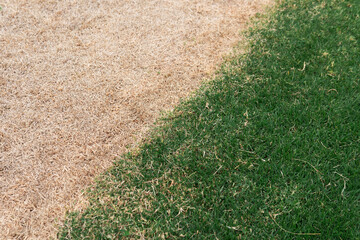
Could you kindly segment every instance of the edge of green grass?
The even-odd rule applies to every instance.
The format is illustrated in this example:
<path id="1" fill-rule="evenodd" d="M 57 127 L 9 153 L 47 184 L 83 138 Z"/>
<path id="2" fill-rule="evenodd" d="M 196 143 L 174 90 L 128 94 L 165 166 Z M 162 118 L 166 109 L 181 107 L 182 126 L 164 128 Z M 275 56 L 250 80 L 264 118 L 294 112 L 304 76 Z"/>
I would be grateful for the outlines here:
<path id="1" fill-rule="evenodd" d="M 218 77 L 201 88 L 196 95 L 180 104 L 176 109 L 158 121 L 158 126 L 138 149 L 118 159 L 112 168 L 102 175 L 88 193 L 90 206 L 82 211 L 68 213 L 65 223 L 59 230 L 58 239 L 108 239 L 131 238 L 162 239 L 166 238 L 209 239 L 360 239 L 360 64 L 360 2 L 355 0 L 287 0 L 277 4 L 275 11 L 261 17 L 247 33 L 246 54 L 236 56 L 230 61 L 224 64 Z"/>

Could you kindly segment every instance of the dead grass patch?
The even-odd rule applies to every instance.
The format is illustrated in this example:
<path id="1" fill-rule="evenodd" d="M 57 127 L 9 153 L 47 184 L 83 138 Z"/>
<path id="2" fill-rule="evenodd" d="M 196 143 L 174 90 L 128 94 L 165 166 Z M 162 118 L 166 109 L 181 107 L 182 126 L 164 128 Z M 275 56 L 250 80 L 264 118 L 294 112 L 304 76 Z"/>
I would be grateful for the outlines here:
<path id="1" fill-rule="evenodd" d="M 114 158 L 124 152 L 127 146 L 139 139 L 161 111 L 170 108 L 198 86 L 201 80 L 213 72 L 215 67 L 238 40 L 238 33 L 253 14 L 261 10 L 270 0 L 247 1 L 243 0 L 190 0 L 176 1 L 168 0 L 100 1 L 78 0 L 74 1 L 2 0 L 0 14 L 0 217 L 0 239 L 44 239 L 55 236 L 57 223 L 75 200 L 83 202 L 80 191 L 90 184 L 94 176 L 110 166 Z"/>

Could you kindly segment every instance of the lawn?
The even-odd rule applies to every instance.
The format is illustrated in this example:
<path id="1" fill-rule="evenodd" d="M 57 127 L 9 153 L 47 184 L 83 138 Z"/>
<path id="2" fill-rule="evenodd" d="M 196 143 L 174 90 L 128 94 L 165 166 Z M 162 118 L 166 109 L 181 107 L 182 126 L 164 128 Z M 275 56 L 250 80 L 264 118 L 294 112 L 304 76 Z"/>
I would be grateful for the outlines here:
<path id="1" fill-rule="evenodd" d="M 79 212 L 70 212 L 58 235 L 59 239 L 115 239 L 120 238 L 179 239 L 360 239 L 360 16 L 360 2 L 356 0 L 288 0 L 279 2 L 272 11 L 264 15 L 259 15 L 245 35 L 247 40 L 237 47 L 246 53 L 237 54 L 223 64 L 219 73 L 212 81 L 202 86 L 192 98 L 185 100 L 171 112 L 158 120 L 157 127 L 138 149 L 116 160 L 113 167 L 103 174 L 89 191 L 89 207 Z"/>

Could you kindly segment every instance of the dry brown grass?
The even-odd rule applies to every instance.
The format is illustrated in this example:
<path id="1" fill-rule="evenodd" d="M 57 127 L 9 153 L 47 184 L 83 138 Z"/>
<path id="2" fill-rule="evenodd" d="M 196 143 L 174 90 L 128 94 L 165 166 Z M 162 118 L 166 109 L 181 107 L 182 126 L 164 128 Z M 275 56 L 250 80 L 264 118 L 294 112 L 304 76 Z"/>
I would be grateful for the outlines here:
<path id="1" fill-rule="evenodd" d="M 0 23 L 0 215 L 0 239 L 45 239 L 55 236 L 57 222 L 61 220 L 67 208 L 72 207 L 75 200 L 81 201 L 81 190 L 88 186 L 94 176 L 111 165 L 114 158 L 126 150 L 126 146 L 137 141 L 162 110 L 170 108 L 199 85 L 201 79 L 213 72 L 215 67 L 238 40 L 238 34 L 250 16 L 262 9 L 271 0 L 147 0 L 102 0 L 68 0 L 64 1 L 50 0 L 1 0 Z"/>

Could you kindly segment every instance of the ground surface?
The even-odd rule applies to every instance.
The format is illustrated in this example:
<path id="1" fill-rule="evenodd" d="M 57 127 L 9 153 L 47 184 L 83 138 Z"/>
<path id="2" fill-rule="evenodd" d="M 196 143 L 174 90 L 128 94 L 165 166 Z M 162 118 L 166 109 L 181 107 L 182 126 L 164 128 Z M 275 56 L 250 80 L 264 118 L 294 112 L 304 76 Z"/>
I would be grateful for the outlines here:
<path id="1" fill-rule="evenodd" d="M 243 0 L 149 1 L 89 1 L 81 0 L 73 1 L 5 0 L 0 3 L 0 94 L 0 239 L 44 239 L 55 235 L 57 219 L 61 219 L 67 207 L 77 200 L 81 202 L 81 191 L 90 183 L 95 175 L 110 166 L 114 158 L 126 150 L 126 146 L 135 142 L 145 131 L 161 110 L 170 108 L 199 85 L 201 79 L 212 72 L 223 56 L 238 40 L 238 34 L 250 16 L 264 7 L 268 0 L 247 1 Z"/>
<path id="2" fill-rule="evenodd" d="M 86 196 L 89 200 L 89 207 L 69 213 L 59 233 L 59 239 L 257 239 L 325 239 L 360 239 L 360 42 L 360 0 L 281 0 L 267 14 L 260 14 L 243 35 L 240 54 L 235 54 L 224 62 L 213 80 L 202 86 L 192 97 L 178 105 L 174 110 L 160 119 L 139 147 L 117 159 L 113 166 L 101 175 Z"/>

